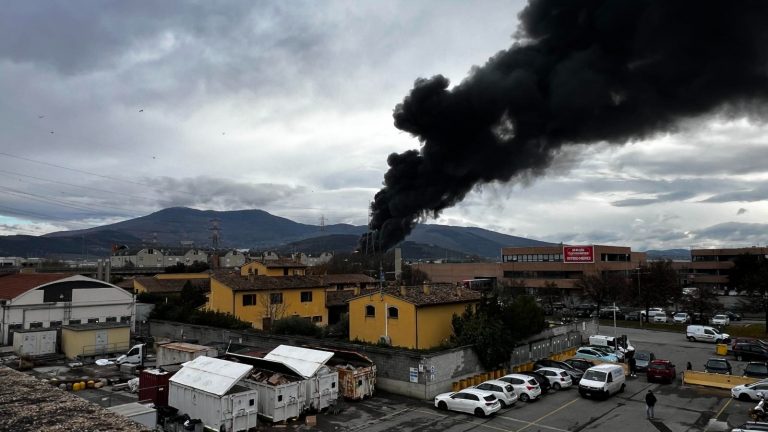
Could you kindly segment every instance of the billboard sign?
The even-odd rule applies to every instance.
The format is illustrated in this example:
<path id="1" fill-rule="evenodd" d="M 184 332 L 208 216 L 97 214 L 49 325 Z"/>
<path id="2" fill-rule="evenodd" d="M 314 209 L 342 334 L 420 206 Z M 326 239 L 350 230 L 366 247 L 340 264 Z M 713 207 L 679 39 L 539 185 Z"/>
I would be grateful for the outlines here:
<path id="1" fill-rule="evenodd" d="M 594 263 L 594 246 L 563 246 L 563 263 Z"/>

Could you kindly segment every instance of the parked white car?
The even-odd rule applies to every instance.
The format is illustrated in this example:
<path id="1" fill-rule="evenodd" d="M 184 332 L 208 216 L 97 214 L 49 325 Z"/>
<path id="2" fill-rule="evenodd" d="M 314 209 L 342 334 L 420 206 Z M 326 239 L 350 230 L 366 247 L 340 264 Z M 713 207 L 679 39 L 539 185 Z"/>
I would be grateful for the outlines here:
<path id="1" fill-rule="evenodd" d="M 572 386 L 572 380 L 570 376 L 564 369 L 546 367 L 535 370 L 535 372 L 539 373 L 545 376 L 549 381 L 553 389 L 557 391 L 563 388 L 568 388 Z"/>
<path id="2" fill-rule="evenodd" d="M 540 397 L 542 393 L 540 386 L 535 379 L 529 376 L 520 374 L 510 374 L 499 378 L 499 380 L 503 381 L 512 385 L 519 400 L 523 402 L 529 402 Z"/>
<path id="3" fill-rule="evenodd" d="M 689 323 L 691 322 L 691 318 L 689 314 L 684 312 L 678 312 L 680 313 L 676 313 L 673 317 L 673 322 L 676 323 Z"/>
<path id="4" fill-rule="evenodd" d="M 512 385 L 506 382 L 498 380 L 490 380 L 482 383 L 474 387 L 474 388 L 492 393 L 496 396 L 500 403 L 502 408 L 513 406 L 518 401 L 518 397 Z"/>
<path id="5" fill-rule="evenodd" d="M 719 314 L 712 317 L 710 321 L 711 325 L 728 325 L 729 323 L 729 319 L 727 315 L 721 314 Z"/>
<path id="6" fill-rule="evenodd" d="M 665 312 L 656 312 L 652 317 L 652 322 L 657 323 L 666 323 L 668 322 L 668 318 Z"/>
<path id="7" fill-rule="evenodd" d="M 731 393 L 732 397 L 744 401 L 749 401 L 751 400 L 756 401 L 761 399 L 758 393 L 763 393 L 768 395 L 768 379 L 761 380 L 754 383 L 742 385 L 738 385 L 732 388 Z"/>
<path id="8" fill-rule="evenodd" d="M 493 393 L 481 390 L 470 388 L 457 392 L 452 392 L 440 394 L 435 397 L 434 403 L 437 408 L 445 410 L 445 409 L 473 414 L 479 417 L 484 417 L 494 413 L 501 409 L 501 405 L 499 401 Z"/>

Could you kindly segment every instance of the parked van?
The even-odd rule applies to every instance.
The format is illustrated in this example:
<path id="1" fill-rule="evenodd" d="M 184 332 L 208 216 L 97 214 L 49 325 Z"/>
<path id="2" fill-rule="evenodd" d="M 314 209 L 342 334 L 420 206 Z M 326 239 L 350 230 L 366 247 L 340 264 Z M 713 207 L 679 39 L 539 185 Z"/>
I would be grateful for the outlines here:
<path id="1" fill-rule="evenodd" d="M 598 335 L 594 335 L 589 337 L 589 344 L 592 345 L 611 347 L 614 351 L 618 351 L 622 353 L 622 354 L 626 354 L 631 351 L 634 351 L 635 349 L 630 343 L 628 339 L 624 336 L 617 338 L 612 336 Z"/>
<path id="2" fill-rule="evenodd" d="M 579 392 L 582 397 L 599 397 L 606 398 L 614 394 L 625 391 L 625 375 L 624 370 L 620 365 L 612 364 L 600 364 L 586 370 L 582 378 L 579 383 Z"/>
<path id="3" fill-rule="evenodd" d="M 688 325 L 686 333 L 687 339 L 690 341 L 702 341 L 718 343 L 728 343 L 730 339 L 729 335 L 721 332 L 714 327 L 698 325 Z"/>

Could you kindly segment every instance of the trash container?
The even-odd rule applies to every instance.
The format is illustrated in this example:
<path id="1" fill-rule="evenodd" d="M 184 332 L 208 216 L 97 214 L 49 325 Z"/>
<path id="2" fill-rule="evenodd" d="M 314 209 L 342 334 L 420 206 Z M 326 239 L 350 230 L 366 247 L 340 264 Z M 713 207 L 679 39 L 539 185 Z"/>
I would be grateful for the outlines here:
<path id="1" fill-rule="evenodd" d="M 716 347 L 716 354 L 724 356 L 727 355 L 728 351 L 728 345 L 726 344 L 717 344 Z"/>

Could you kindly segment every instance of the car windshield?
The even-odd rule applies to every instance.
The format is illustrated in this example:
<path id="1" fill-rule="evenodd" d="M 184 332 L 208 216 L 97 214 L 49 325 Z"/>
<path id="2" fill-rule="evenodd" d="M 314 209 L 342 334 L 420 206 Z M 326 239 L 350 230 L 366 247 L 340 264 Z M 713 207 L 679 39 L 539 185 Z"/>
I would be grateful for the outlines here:
<path id="1" fill-rule="evenodd" d="M 651 369 L 655 369 L 662 370 L 667 368 L 667 365 L 665 364 L 651 364 L 650 367 Z"/>
<path id="2" fill-rule="evenodd" d="M 530 379 L 528 382 L 529 385 L 534 386 L 538 385 L 537 381 L 534 379 Z"/>
<path id="3" fill-rule="evenodd" d="M 716 314 L 715 319 L 722 320 L 726 319 L 726 316 L 724 315 L 717 315 Z"/>
<path id="4" fill-rule="evenodd" d="M 708 367 L 713 368 L 726 368 L 726 364 L 724 362 L 720 361 L 709 361 L 707 364 Z"/>
<path id="5" fill-rule="evenodd" d="M 588 370 L 585 374 L 583 378 L 584 380 L 588 380 L 599 381 L 604 382 L 606 379 L 606 373 L 604 372 L 592 370 Z"/>
<path id="6" fill-rule="evenodd" d="M 675 314 L 675 317 L 680 318 L 682 318 L 686 316 L 686 314 L 684 313 L 679 313 Z"/>
<path id="7" fill-rule="evenodd" d="M 484 400 L 490 402 L 494 401 L 497 398 L 493 395 L 488 395 L 484 397 Z"/>
<path id="8" fill-rule="evenodd" d="M 635 359 L 640 360 L 648 360 L 650 357 L 649 353 L 640 351 L 634 354 Z"/>
<path id="9" fill-rule="evenodd" d="M 751 372 L 756 373 L 768 373 L 768 366 L 767 366 L 763 364 L 755 364 L 753 365 L 748 365 L 746 369 Z"/>

